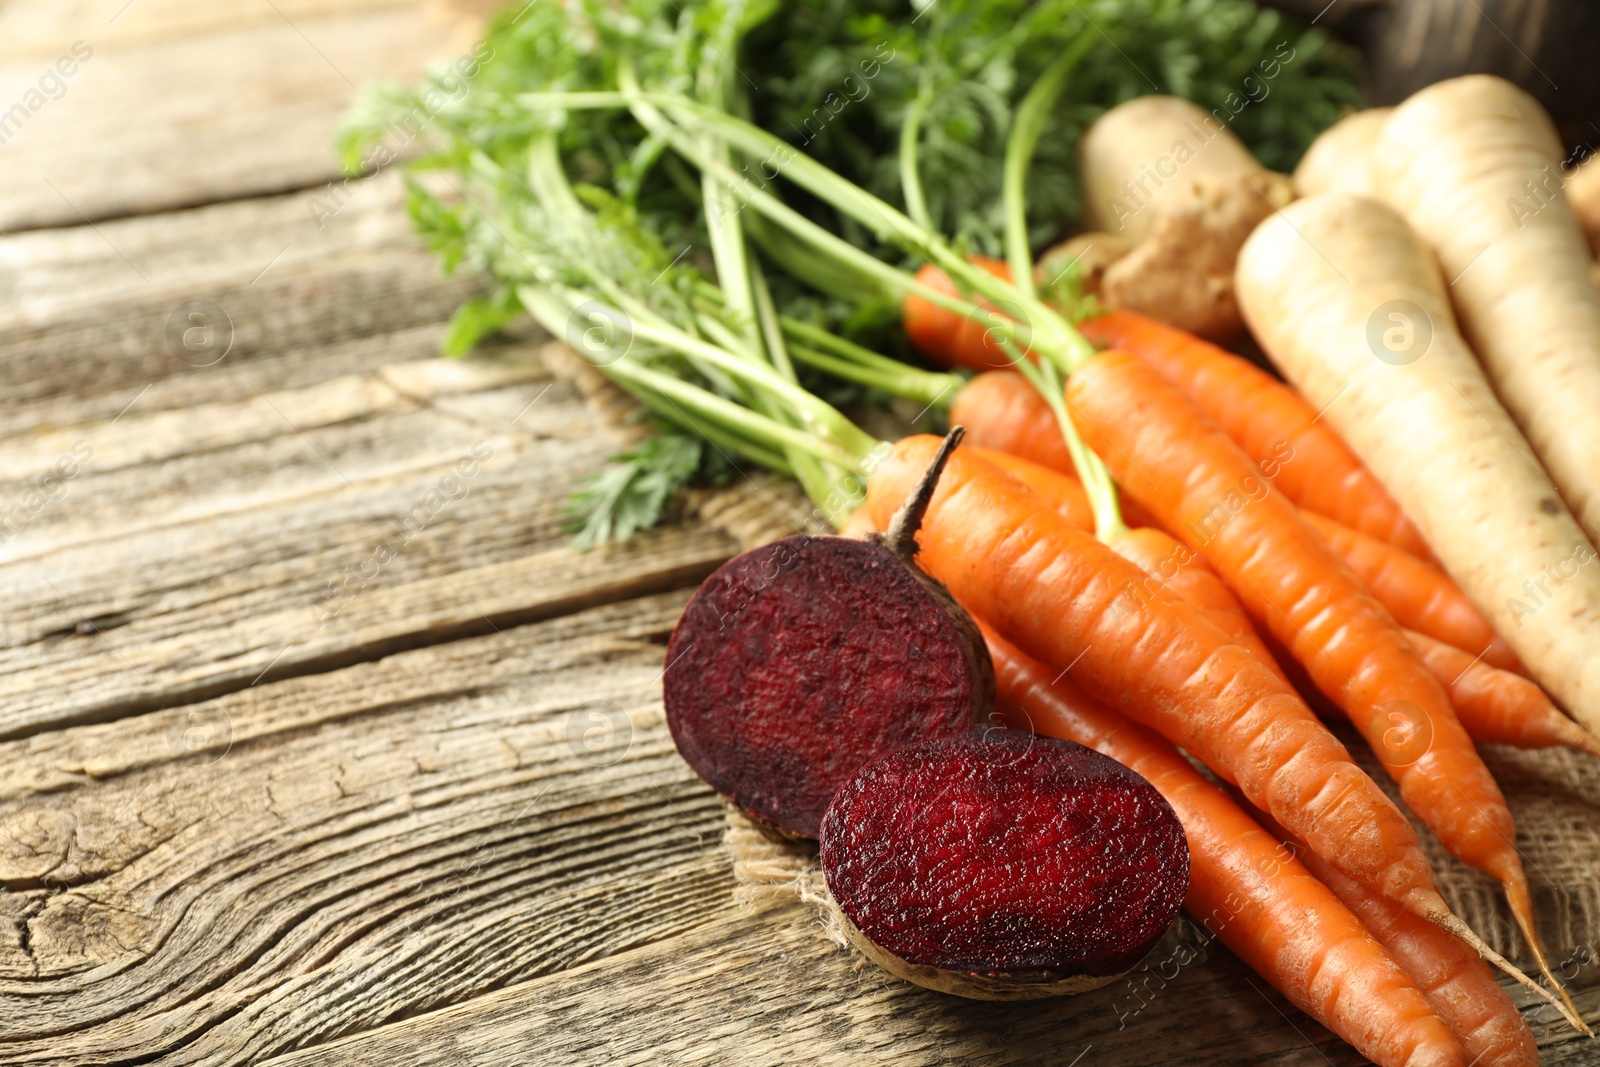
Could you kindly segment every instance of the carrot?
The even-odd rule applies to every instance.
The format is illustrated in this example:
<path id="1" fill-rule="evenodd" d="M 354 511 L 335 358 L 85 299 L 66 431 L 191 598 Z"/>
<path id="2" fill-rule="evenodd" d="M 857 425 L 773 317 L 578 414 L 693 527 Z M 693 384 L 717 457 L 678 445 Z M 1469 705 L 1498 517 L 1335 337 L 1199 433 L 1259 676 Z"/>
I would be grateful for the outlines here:
<path id="1" fill-rule="evenodd" d="M 1475 742 L 1510 745 L 1526 749 L 1566 747 L 1600 757 L 1600 740 L 1564 715 L 1535 683 L 1521 676 L 1479 661 L 1460 649 L 1420 633 L 1406 631 L 1419 656 L 1445 688 L 1461 722 Z"/>
<path id="2" fill-rule="evenodd" d="M 1600 419 L 1600 295 L 1589 275 L 1590 252 L 1584 231 L 1561 191 L 1564 144 L 1546 112 L 1531 95 L 1502 78 L 1479 75 L 1444 81 L 1415 94 L 1389 116 L 1372 156 L 1377 189 L 1436 251 L 1464 332 L 1507 408 L 1518 422 L 1560 492 L 1592 539 L 1600 528 Z"/>
<path id="3" fill-rule="evenodd" d="M 1411 826 L 1281 678 L 1174 595 L 1160 587 L 1132 610 L 1114 609 L 1123 590 L 1145 573 L 1060 517 L 1021 483 L 962 447 L 950 459 L 918 532 L 918 562 L 960 601 L 1030 655 L 1064 670 L 1087 692 L 1183 746 L 1355 878 L 1427 918 L 1465 930 L 1440 898 Z M 876 523 L 886 524 L 938 447 L 937 439 L 920 435 L 899 441 L 868 482 L 867 504 Z"/>
<path id="4" fill-rule="evenodd" d="M 1444 574 L 1417 559 L 1311 513 L 1301 515 L 1329 541 L 1378 600 L 1398 619 L 1420 658 L 1444 688 L 1460 722 L 1475 744 L 1505 744 L 1523 748 L 1567 747 L 1600 756 L 1600 741 L 1562 714 L 1535 684 L 1493 663 L 1503 645 Z M 1110 547 L 1146 572 L 1147 577 L 1122 592 L 1135 602 L 1147 596 L 1151 582 L 1161 582 L 1234 640 L 1281 674 L 1277 659 L 1255 630 L 1239 600 L 1194 551 L 1154 526 L 1127 530 Z M 976 452 L 1022 481 L 1077 527 L 1092 532 L 1094 521 L 1078 481 L 1015 456 L 978 448 Z M 1460 648 L 1471 621 L 1492 635 L 1489 649 L 1475 657 Z M 1450 644 L 1409 628 L 1414 618 L 1450 633 L 1457 643 Z M 850 536 L 870 528 L 866 508 L 859 510 L 842 531 Z M 1504 657 L 1517 667 L 1514 655 L 1504 648 Z M 1415 590 L 1433 587 L 1432 592 L 1420 597 Z"/>
<path id="5" fill-rule="evenodd" d="M 1115 759 L 1145 777 L 1163 794 L 1183 824 L 1190 847 L 1191 879 L 1185 906 L 1190 915 L 1292 1002 L 1381 1067 L 1466 1064 L 1462 1049 L 1411 979 L 1350 912 L 1294 856 L 1250 819 L 1223 791 L 1204 778 L 1165 739 L 1123 717 L 1024 654 L 980 621 L 994 661 L 1002 712 L 1009 725 L 1081 743 Z"/>
<path id="6" fill-rule="evenodd" d="M 1248 361 L 1190 334 L 1130 311 L 1115 311 L 1081 323 L 1083 333 L 1097 343 L 1133 353 L 1152 367 L 1227 431 L 1278 488 L 1300 507 L 1328 517 L 1427 559 L 1431 554 L 1427 544 L 1380 483 L 1299 394 Z"/>
<path id="7" fill-rule="evenodd" d="M 873 522 L 869 509 L 859 508 L 850 515 L 839 529 L 839 536 L 861 539 L 878 529 Z"/>
<path id="8" fill-rule="evenodd" d="M 956 392 L 949 407 L 950 424 L 966 426 L 968 443 L 981 449 L 986 458 L 995 459 L 995 454 L 1003 454 L 1075 479 L 1075 467 L 1054 414 L 1037 389 L 1019 374 L 1012 371 L 992 371 L 976 375 Z M 1133 501 L 1123 500 L 1123 517 L 1130 526 L 1151 526 L 1155 521 Z M 1092 530 L 1092 524 L 1082 528 Z"/>
<path id="9" fill-rule="evenodd" d="M 1064 473 L 1073 472 L 1072 461 L 1050 407 L 1031 384 L 1015 372 L 996 371 L 976 375 L 954 397 L 949 410 L 950 423 L 967 427 L 967 442 L 972 445 L 1025 458 L 1039 465 Z"/>
<path id="10" fill-rule="evenodd" d="M 1368 740 L 1413 812 L 1433 829 L 1450 853 L 1503 883 L 1512 910 L 1548 980 L 1561 992 L 1535 931 L 1528 882 L 1514 844 L 1515 826 L 1498 786 L 1482 762 L 1437 679 L 1424 666 L 1393 619 L 1287 499 L 1260 478 L 1253 463 L 1231 438 L 1148 365 L 1127 353 L 1103 352 L 1084 364 L 1069 380 L 1068 396 L 1081 432 L 1123 487 L 1208 560 L 1252 613 L 1309 673 L 1317 688 L 1339 707 Z"/>
<path id="11" fill-rule="evenodd" d="M 1252 625 L 1239 601 L 1221 578 L 1190 548 L 1160 529 L 1149 527 L 1128 530 L 1111 542 L 1110 547 L 1120 555 L 1138 565 L 1149 577 L 1136 588 L 1125 591 L 1125 595 L 1136 600 L 1147 599 L 1153 582 L 1162 585 L 1193 607 L 1232 641 L 1248 650 L 1287 682 L 1276 660 Z"/>
<path id="12" fill-rule="evenodd" d="M 1475 744 L 1504 744 L 1528 749 L 1564 746 L 1600 757 L 1600 741 L 1562 714 L 1532 681 L 1491 665 L 1453 646 L 1408 629 L 1404 631 L 1424 664 L 1444 688 L 1460 722 Z M 1195 608 L 1233 640 L 1251 651 L 1269 666 L 1281 671 L 1274 655 L 1254 629 L 1244 609 L 1227 585 L 1187 546 L 1157 528 L 1131 529 L 1111 543 L 1112 548 Z M 1148 583 L 1126 592 L 1131 597 L 1148 596 Z M 1033 487 L 1047 498 L 1045 488 Z M 1304 516 L 1315 525 L 1314 516 Z"/>
<path id="13" fill-rule="evenodd" d="M 1298 201 L 1260 227 L 1246 244 L 1239 262 L 1241 301 L 1253 331 L 1273 360 L 1388 487 L 1426 536 L 1437 558 L 1547 691 L 1592 732 L 1600 731 L 1600 573 L 1593 546 L 1532 458 L 1534 452 L 1500 404 L 1477 361 L 1455 329 L 1445 283 L 1433 256 L 1393 210 L 1374 200 L 1331 194 Z M 1564 379 L 1546 376 L 1542 387 L 1553 394 L 1565 391 Z M 1511 321 L 1528 322 L 1542 314 L 1536 308 Z M 1590 410 L 1581 417 L 1588 426 L 1600 425 Z M 1385 130 L 1385 142 L 1396 127 L 1397 111 Z"/>
<path id="14" fill-rule="evenodd" d="M 982 447 L 974 447 L 974 453 L 1003 470 L 1037 493 L 1074 526 L 1090 532 L 1094 530 L 1094 513 L 1083 486 L 1076 478 L 1009 453 Z M 1060 441 L 1060 434 L 1057 430 L 1055 437 Z"/>
<path id="15" fill-rule="evenodd" d="M 1434 566 L 1398 548 L 1366 536 L 1339 523 L 1307 511 L 1302 517 L 1324 537 L 1373 595 L 1403 627 L 1418 631 L 1477 656 L 1493 666 L 1520 673 L 1524 670 L 1515 653 L 1447 575 Z"/>
<path id="16" fill-rule="evenodd" d="M 1366 889 L 1285 833 L 1270 817 L 1248 806 L 1246 812 L 1293 850 L 1294 856 L 1348 908 L 1416 983 L 1431 1006 L 1460 1041 L 1473 1067 L 1538 1067 L 1538 1046 L 1525 1020 L 1487 966 L 1464 943 Z"/>
<path id="17" fill-rule="evenodd" d="M 909 295 L 902 304 L 902 322 L 907 336 L 920 353 L 943 366 L 963 366 L 980 371 L 1011 367 L 1011 357 L 983 323 L 938 306 L 918 295 Z M 916 280 L 938 291 L 954 296 L 965 296 L 947 275 L 932 264 L 926 264 L 916 272 Z M 970 256 L 971 263 L 1004 280 L 1010 281 L 1009 269 L 1004 261 L 982 256 Z M 985 301 L 980 306 L 991 307 Z"/>

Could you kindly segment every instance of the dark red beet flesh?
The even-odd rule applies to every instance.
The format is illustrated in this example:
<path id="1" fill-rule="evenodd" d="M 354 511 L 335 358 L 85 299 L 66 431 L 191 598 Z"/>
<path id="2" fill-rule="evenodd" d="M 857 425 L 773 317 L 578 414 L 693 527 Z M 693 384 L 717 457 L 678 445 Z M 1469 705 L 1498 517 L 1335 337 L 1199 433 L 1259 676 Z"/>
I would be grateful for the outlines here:
<path id="1" fill-rule="evenodd" d="M 910 571 L 888 547 L 875 541 L 797 535 L 747 552 L 726 563 L 704 583 L 684 611 L 668 645 L 663 697 L 669 726 L 682 757 L 711 785 L 753 816 L 796 836 L 814 837 L 832 794 L 863 765 L 908 743 L 960 734 L 993 708 L 993 672 L 972 621 Z"/>
<path id="2" fill-rule="evenodd" d="M 865 768 L 837 793 L 821 824 L 821 861 L 829 888 L 842 912 L 869 941 L 900 961 L 945 972 L 983 976 L 1047 971 L 1060 975 L 1116 975 L 1140 960 L 1168 928 L 1182 903 L 1189 882 L 1189 855 L 1184 831 L 1164 798 L 1143 778 L 1105 756 L 1073 743 L 990 727 L 896 751 Z"/>

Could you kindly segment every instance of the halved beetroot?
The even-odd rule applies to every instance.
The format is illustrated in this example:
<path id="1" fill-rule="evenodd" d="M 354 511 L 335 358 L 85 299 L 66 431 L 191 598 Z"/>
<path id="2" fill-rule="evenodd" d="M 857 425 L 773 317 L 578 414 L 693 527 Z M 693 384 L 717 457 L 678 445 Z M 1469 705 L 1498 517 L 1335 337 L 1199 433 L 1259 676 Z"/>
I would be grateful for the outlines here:
<path id="1" fill-rule="evenodd" d="M 868 540 L 798 535 L 743 553 L 706 579 L 680 617 L 667 649 L 664 695 L 667 722 L 681 755 L 707 782 L 769 830 L 786 836 L 815 837 L 824 810 L 838 788 L 862 766 L 895 749 L 927 739 L 956 736 L 991 715 L 994 707 L 994 670 L 977 625 L 938 584 L 910 563 L 917 526 L 947 453 L 961 435 L 956 431 L 886 537 Z"/>
<path id="2" fill-rule="evenodd" d="M 1189 882 L 1189 854 L 1183 829 L 1167 801 L 1143 778 L 1115 761 L 1075 743 L 990 727 L 900 750 L 867 766 L 835 795 L 821 826 L 821 860 L 828 887 L 862 951 L 891 971 L 921 985 L 984 999 L 1021 999 L 1083 991 L 1109 982 L 1135 965 L 1163 935 L 1182 904 Z"/>

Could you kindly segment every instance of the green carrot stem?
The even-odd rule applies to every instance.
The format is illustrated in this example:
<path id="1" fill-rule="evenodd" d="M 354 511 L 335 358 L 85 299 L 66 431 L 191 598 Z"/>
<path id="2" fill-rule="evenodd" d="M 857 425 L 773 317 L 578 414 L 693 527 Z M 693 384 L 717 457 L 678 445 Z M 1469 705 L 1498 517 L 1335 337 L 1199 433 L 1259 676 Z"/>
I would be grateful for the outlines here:
<path id="1" fill-rule="evenodd" d="M 937 393 L 949 388 L 959 389 L 966 379 L 956 374 L 921 370 L 896 359 L 882 355 L 812 324 L 784 316 L 781 320 L 784 330 L 789 336 L 862 366 L 874 369 L 887 374 L 900 374 L 931 387 Z"/>
<path id="2" fill-rule="evenodd" d="M 1093 35 L 1082 33 L 1033 84 L 1018 107 L 1006 146 L 1002 175 L 1003 203 L 1006 207 L 1004 238 L 1012 283 L 1030 298 L 1036 298 L 1026 220 L 1025 180 L 1042 132 L 1071 71 L 1094 43 Z"/>
<path id="3" fill-rule="evenodd" d="M 908 234 L 920 236 L 907 245 L 935 262 L 948 274 L 991 299 L 1012 305 L 1026 300 L 1013 286 L 973 266 L 894 208 L 797 152 L 790 145 L 751 125 L 672 94 L 589 91 L 520 94 L 519 101 L 565 108 L 612 108 L 628 105 L 649 108 L 656 114 L 655 104 L 681 109 L 717 128 L 730 143 L 747 152 L 769 146 L 795 165 L 793 179 L 889 240 Z M 866 274 L 892 299 L 900 302 L 913 293 L 937 306 L 986 324 L 1024 344 L 1062 353 L 1052 358 L 1067 359 L 1081 348 L 1086 355 L 1094 351 L 1062 317 L 1037 300 L 1026 302 L 1025 318 L 1039 322 L 1056 343 L 1034 342 L 1032 321 L 995 321 L 990 310 L 919 283 L 912 275 L 875 258 L 792 209 L 776 197 L 702 151 L 692 138 L 662 129 L 678 153 L 703 169 L 715 170 L 733 189 L 739 199 L 849 270 Z"/>
<path id="4" fill-rule="evenodd" d="M 1031 249 L 1027 239 L 1025 181 L 1046 121 L 1059 96 L 1068 74 L 1094 41 L 1083 33 L 1030 88 L 1019 108 L 1006 144 L 1002 186 L 1008 263 L 1014 284 L 1036 300 Z M 1042 395 L 1051 408 L 1094 513 L 1097 539 L 1109 544 L 1125 530 L 1114 482 L 1103 462 L 1084 443 L 1065 405 L 1062 373 L 1069 374 L 1095 353 L 1093 347 L 1075 330 L 1071 331 L 1069 351 L 1053 353 L 1064 358 L 1034 362 L 1022 355 L 1014 345 L 1002 341 L 1017 368 Z"/>
<path id="5" fill-rule="evenodd" d="M 1109 545 L 1127 529 L 1122 518 L 1115 484 L 1103 462 L 1083 441 L 1066 407 L 1063 381 L 1054 365 L 1046 362 L 1035 362 L 1025 358 L 1014 361 L 1016 368 L 1040 393 L 1051 407 L 1094 514 L 1097 539 Z"/>
<path id="6" fill-rule="evenodd" d="M 1061 346 L 1059 358 L 1075 366 L 1094 353 L 1092 348 L 1062 316 L 1015 286 L 970 264 L 938 235 L 921 226 L 899 210 L 794 149 L 783 140 L 751 124 L 682 97 L 669 94 L 645 94 L 668 113 L 689 115 L 694 121 L 717 131 L 729 145 L 755 157 L 765 156 L 757 172 L 770 169 L 791 179 L 881 236 L 924 257 L 953 278 L 960 278 L 989 300 L 1020 303 L 1034 331 L 1044 333 L 1050 347 Z M 747 179 L 732 182 L 737 193 L 754 205 L 753 192 L 765 192 Z M 702 156 L 692 160 L 702 167 L 716 163 Z"/>
<path id="7" fill-rule="evenodd" d="M 783 377 L 792 382 L 797 380 L 793 365 L 788 353 L 780 319 L 767 282 L 765 272 L 758 259 L 751 258 L 748 263 L 758 325 L 769 356 L 774 366 Z"/>
<path id="8" fill-rule="evenodd" d="M 729 433 L 704 419 L 696 420 L 687 415 L 680 407 L 663 397 L 654 394 L 634 381 L 613 377 L 613 381 L 622 389 L 663 418 L 686 431 L 700 437 L 727 457 L 738 456 L 764 468 L 786 476 L 797 476 L 789 461 L 790 455 L 767 449 L 748 440 Z"/>
<path id="9" fill-rule="evenodd" d="M 874 300 L 893 302 L 905 299 L 897 279 L 895 286 L 889 284 L 877 269 L 864 269 L 857 262 L 829 257 L 782 227 L 771 223 L 757 211 L 752 213 L 745 226 L 747 236 L 772 261 L 781 265 L 784 271 L 815 291 L 844 300 L 859 302 Z"/>
<path id="10" fill-rule="evenodd" d="M 946 408 L 967 380 L 958 374 L 927 371 L 873 351 L 812 324 L 786 316 L 777 316 L 789 355 L 801 362 L 833 374 L 837 377 L 920 403 L 928 407 Z M 720 312 L 722 306 L 720 291 L 708 284 L 701 284 L 696 291 L 706 306 Z"/>
<path id="11" fill-rule="evenodd" d="M 624 298 L 618 308 L 635 340 L 642 340 L 696 359 L 755 389 L 760 396 L 780 401 L 805 424 L 846 450 L 870 449 L 872 440 L 825 402 L 781 376 L 768 365 L 736 354 L 738 349 L 710 343 L 670 324 L 651 313 L 643 303 Z M 570 309 L 583 304 L 588 295 L 558 287 L 549 287 L 563 296 Z M 746 343 L 732 335 L 722 338 L 728 346 L 740 346 Z"/>
<path id="12" fill-rule="evenodd" d="M 792 449 L 858 473 L 871 448 L 853 454 L 804 430 L 792 427 L 668 374 L 653 370 L 628 357 L 602 368 L 603 372 L 622 380 L 638 384 L 656 395 L 670 400 L 689 418 L 699 416 L 713 426 L 741 435 L 760 446 L 779 450 Z"/>
<path id="13" fill-rule="evenodd" d="M 902 124 L 898 156 L 901 186 L 908 216 L 919 225 L 928 230 L 935 228 L 927 207 L 919 169 L 919 152 L 921 125 L 931 106 L 933 98 L 933 88 L 928 70 L 924 68 L 920 76 L 918 94 L 906 111 Z"/>
<path id="14" fill-rule="evenodd" d="M 925 380 L 919 379 L 913 367 L 911 375 L 879 371 L 829 354 L 802 344 L 793 344 L 790 350 L 796 360 L 847 381 L 919 403 L 924 409 L 947 408 L 965 380 L 953 375 L 928 375 Z"/>

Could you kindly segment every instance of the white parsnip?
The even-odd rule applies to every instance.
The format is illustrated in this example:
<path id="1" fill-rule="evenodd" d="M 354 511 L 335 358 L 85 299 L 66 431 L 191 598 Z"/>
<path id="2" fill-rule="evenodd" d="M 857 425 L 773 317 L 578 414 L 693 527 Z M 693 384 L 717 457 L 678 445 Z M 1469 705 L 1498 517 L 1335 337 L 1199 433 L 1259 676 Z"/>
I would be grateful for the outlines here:
<path id="1" fill-rule="evenodd" d="M 1463 332 L 1554 482 L 1593 542 L 1600 530 L 1600 294 L 1590 277 L 1587 240 L 1562 190 L 1563 147 L 1549 117 L 1531 96 L 1503 79 L 1476 74 L 1432 85 L 1398 107 L 1386 122 L 1372 158 L 1379 192 L 1404 216 L 1438 255 Z"/>
<path id="2" fill-rule="evenodd" d="M 1372 108 L 1353 113 L 1324 131 L 1309 147 L 1293 175 L 1294 190 L 1298 196 L 1304 197 L 1329 192 L 1344 192 L 1365 195 L 1375 195 L 1371 153 L 1393 108 Z"/>
<path id="3" fill-rule="evenodd" d="M 1499 402 L 1456 325 L 1438 266 L 1425 245 L 1393 209 L 1378 201 L 1345 193 L 1299 200 L 1259 228 L 1240 253 L 1237 286 L 1245 319 L 1269 356 L 1375 472 L 1428 539 L 1440 561 L 1509 642 L 1540 682 L 1591 730 L 1600 733 L 1600 566 L 1581 529 L 1547 480 L 1524 436 Z"/>

